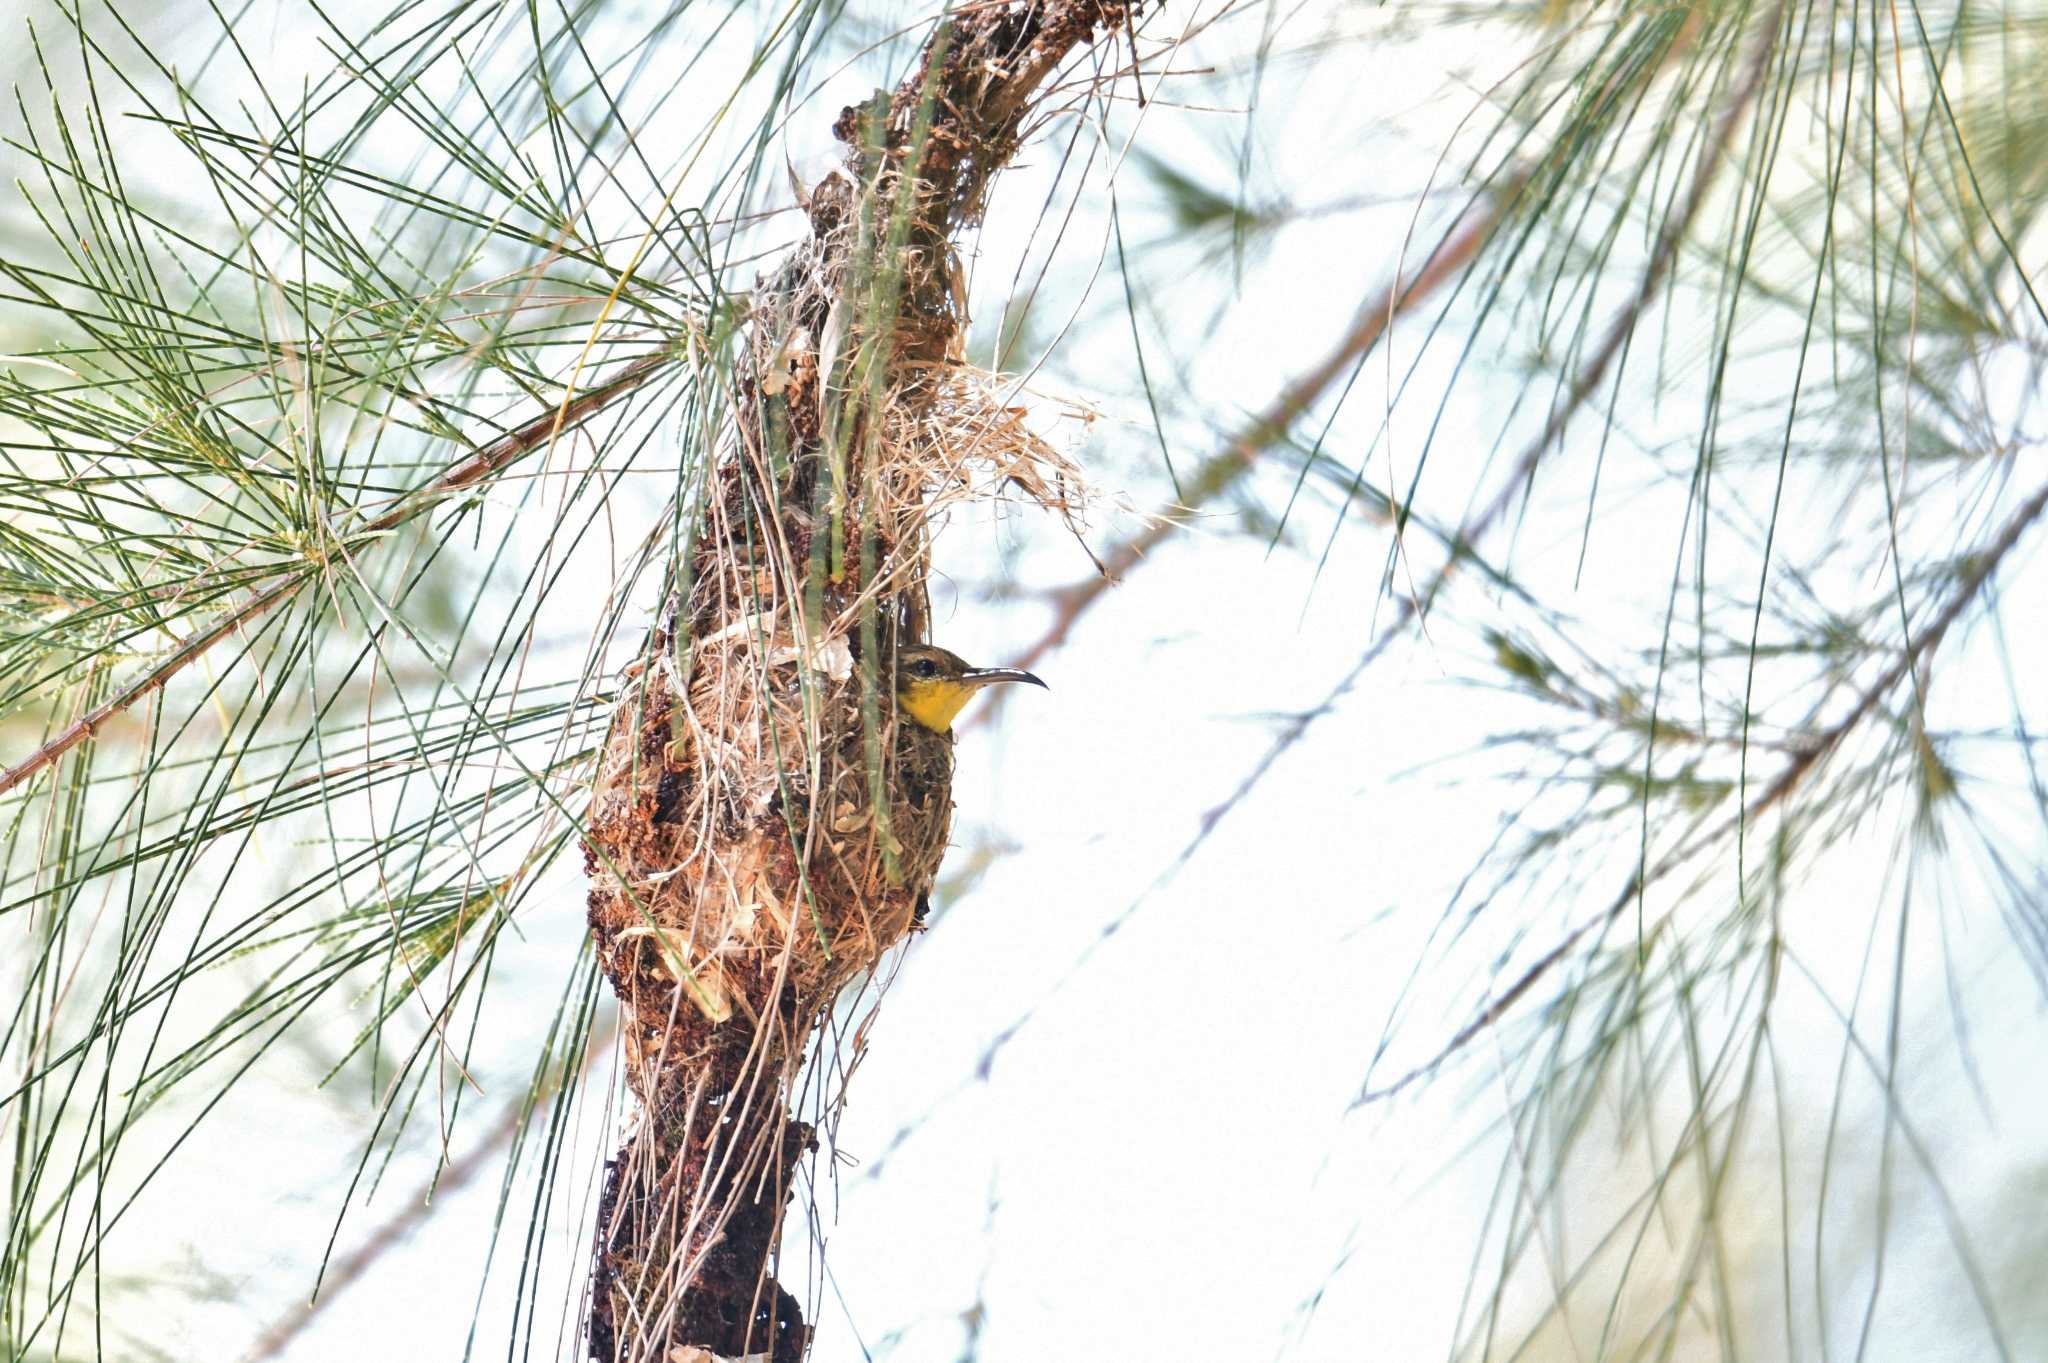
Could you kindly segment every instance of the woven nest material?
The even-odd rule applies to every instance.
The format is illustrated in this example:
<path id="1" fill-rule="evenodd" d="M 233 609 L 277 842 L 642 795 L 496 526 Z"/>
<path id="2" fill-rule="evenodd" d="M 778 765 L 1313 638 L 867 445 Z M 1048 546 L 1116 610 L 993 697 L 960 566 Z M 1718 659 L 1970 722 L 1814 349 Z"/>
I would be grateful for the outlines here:
<path id="1" fill-rule="evenodd" d="M 746 1212 L 750 1180 L 787 1187 L 789 1165 L 814 1143 L 810 1128 L 783 1115 L 813 1031 L 847 984 L 870 973 L 921 919 L 951 830 L 952 740 L 895 713 L 891 643 L 919 621 L 932 510 L 963 499 L 1023 495 L 1066 516 L 1074 511 L 1075 471 L 1000 400 L 994 376 L 951 367 L 914 403 L 896 392 L 875 416 L 880 443 L 868 452 L 890 471 L 867 505 L 875 558 L 866 585 L 814 594 L 836 610 L 809 623 L 795 584 L 820 526 L 800 512 L 751 519 L 752 537 L 735 534 L 732 514 L 704 541 L 696 586 L 625 679 L 598 766 L 586 834 L 590 924 L 600 961 L 623 1004 L 626 1072 L 643 1117 L 614 1178 L 600 1278 L 619 1317 L 649 1298 L 729 1303 L 742 1284 L 758 1309 L 678 1321 L 669 1339 L 781 1340 L 774 1358 L 800 1354 L 804 1338 L 794 1301 L 755 1280 L 780 1216 Z M 749 487 L 751 461 L 734 461 L 728 481 Z M 732 495 L 722 509 L 744 512 L 750 499 Z M 706 1290 L 723 1265 L 729 1291 Z"/>
<path id="2" fill-rule="evenodd" d="M 808 697 L 794 651 L 735 637 L 704 649 L 686 696 L 667 661 L 641 673 L 607 741 L 604 782 L 593 797 L 591 843 L 605 852 L 593 870 L 592 921 L 612 979 L 634 981 L 636 1015 L 647 1015 L 646 1003 L 675 991 L 711 1024 L 724 1023 L 775 979 L 796 998 L 825 1002 L 903 935 L 942 857 L 950 821 L 950 739 L 893 717 L 884 721 L 886 816 L 878 822 L 872 805 L 856 679 L 816 674 Z M 844 736 L 838 750 L 814 751 L 812 726 Z"/>

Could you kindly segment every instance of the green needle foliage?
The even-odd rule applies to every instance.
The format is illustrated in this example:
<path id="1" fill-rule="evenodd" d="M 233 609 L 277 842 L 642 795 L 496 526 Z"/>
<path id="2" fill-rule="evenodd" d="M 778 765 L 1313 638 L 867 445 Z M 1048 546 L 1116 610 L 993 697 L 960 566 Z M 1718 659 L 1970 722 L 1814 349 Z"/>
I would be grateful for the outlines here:
<path id="1" fill-rule="evenodd" d="M 9 359 L 0 362 L 0 697 L 8 764 L 0 909 L 11 937 L 4 1028 L 10 1193 L 0 1280 L 0 1354 L 64 1356 L 105 1343 L 96 1262 L 168 1152 L 144 1120 L 173 1094 L 184 1133 L 326 1001 L 367 1007 L 367 1024 L 327 1074 L 357 1073 L 381 1111 L 358 1184 L 365 1191 L 408 1123 L 459 1120 L 497 948 L 548 868 L 577 841 L 582 781 L 607 717 L 608 642 L 691 518 L 730 394 L 730 367 L 764 144 L 789 80 L 818 44 L 820 7 L 706 15 L 680 4 L 601 51 L 587 39 L 599 10 L 458 3 L 400 5 L 373 22 L 307 5 L 320 44 L 302 80 L 253 55 L 244 13 L 180 6 L 176 18 L 212 29 L 196 71 L 165 63 L 153 6 L 53 5 L 15 33 L 34 53 L 8 138 L 38 235 L 0 257 Z M 596 998 L 586 960 L 569 976 L 531 1080 L 537 1097 L 574 1083 Z M 675 52 L 712 56 L 743 83 L 677 118 Z M 646 543 L 613 540 L 613 499 L 666 508 Z M 565 643 L 551 600 L 577 591 L 589 637 Z M 522 1157 L 551 1160 L 560 1125 L 522 1140 Z M 649 148 L 635 134 L 666 119 L 690 131 Z M 594 569 L 620 589 L 593 599 Z"/>

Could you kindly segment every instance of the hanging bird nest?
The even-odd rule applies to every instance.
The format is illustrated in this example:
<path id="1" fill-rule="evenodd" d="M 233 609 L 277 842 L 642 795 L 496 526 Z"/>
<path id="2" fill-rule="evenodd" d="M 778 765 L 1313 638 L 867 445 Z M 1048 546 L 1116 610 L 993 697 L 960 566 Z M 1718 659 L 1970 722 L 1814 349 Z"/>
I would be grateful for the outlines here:
<path id="1" fill-rule="evenodd" d="M 816 1146 L 813 1128 L 790 1114 L 790 1098 L 820 1026 L 847 984 L 868 975 L 920 920 L 951 826 L 952 740 L 895 713 L 895 649 L 923 638 L 933 518 L 960 501 L 1013 496 L 1070 519 L 1078 510 L 1077 470 L 1029 428 L 1002 380 L 963 363 L 961 274 L 949 235 L 979 212 L 989 176 L 1014 149 L 1031 94 L 1076 44 L 1127 17 L 1122 3 L 978 6 L 939 28 L 914 76 L 838 121 L 848 161 L 807 197 L 812 234 L 755 293 L 740 380 L 740 416 L 649 648 L 627 671 L 596 772 L 585 840 L 591 929 L 599 960 L 622 1004 L 625 1072 L 638 1106 L 623 1152 L 607 1168 L 588 1321 L 590 1352 L 600 1363 L 709 1357 L 799 1358 L 809 1343 L 801 1308 L 770 1271 L 797 1160 Z"/>
<path id="2" fill-rule="evenodd" d="M 711 1024 L 727 1022 L 757 992 L 746 983 L 774 977 L 800 996 L 828 999 L 902 937 L 943 856 L 950 813 L 951 740 L 894 714 L 888 658 L 861 635 L 886 644 L 920 617 L 931 512 L 953 501 L 1022 495 L 1041 508 L 1070 517 L 1080 481 L 1072 464 L 1025 424 L 1023 409 L 1002 404 L 998 377 L 958 364 L 920 401 L 892 391 L 879 410 L 879 459 L 892 475 L 868 500 L 878 528 L 864 590 L 825 591 L 839 608 L 828 618 L 809 618 L 796 591 L 814 523 L 761 552 L 769 536 L 741 536 L 726 517 L 707 534 L 688 608 L 692 632 L 662 629 L 649 656 L 631 665 L 599 765 L 589 820 L 592 923 L 614 981 L 678 994 Z"/>

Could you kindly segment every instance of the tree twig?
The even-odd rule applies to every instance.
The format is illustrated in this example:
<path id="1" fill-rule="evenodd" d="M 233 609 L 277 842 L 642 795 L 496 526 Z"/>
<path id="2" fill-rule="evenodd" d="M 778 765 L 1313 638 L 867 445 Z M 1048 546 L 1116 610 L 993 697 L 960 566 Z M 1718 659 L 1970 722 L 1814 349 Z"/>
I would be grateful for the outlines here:
<path id="1" fill-rule="evenodd" d="M 1614 317 L 1591 361 L 1576 377 L 1563 402 L 1523 452 L 1491 502 L 1461 525 L 1446 561 L 1434 572 L 1426 590 L 1401 597 L 1395 618 L 1317 705 L 1297 714 L 1228 797 L 1206 814 L 1196 835 L 1175 864 L 1182 864 L 1276 764 L 1357 681 L 1406 627 L 1422 618 L 1477 542 L 1493 528 L 1614 362 L 1669 275 L 1680 245 L 1704 203 L 1734 135 L 1752 105 L 1776 47 L 1776 31 L 1783 14 L 1782 4 L 1775 12 L 1700 157 L 1684 200 L 1663 226 L 1635 294 Z M 1609 920 L 1641 890 L 1637 875 L 1607 913 L 1576 930 L 1454 1037 L 1442 1054 L 1386 1090 L 1362 1095 L 1361 1102 L 1394 1092 L 1436 1067 L 1502 1016 L 1596 923 Z M 1249 431 L 1204 465 L 1204 471 L 1238 461 L 1232 479 L 1264 446 L 1246 447 L 1246 436 L 1261 431 L 1292 394 L 1309 394 L 1285 420 L 1291 421 L 1322 389 L 1308 390 L 1309 381 L 1322 374 L 1324 386 L 1346 364 L 1336 356 L 1289 388 Z M 1063 641 L 1076 619 L 1114 580 L 1107 575 L 1083 584 L 1044 637 L 1019 657 L 1023 667 Z M 1441 245 L 1408 297 L 1418 296 L 1423 280 L 1455 249 L 1474 254 L 1491 235 L 1491 217 Z M 1125 572 L 1182 523 L 1166 517 L 1110 556 Z M 1803 751 L 1788 772 L 1760 797 L 1757 813 L 1773 804 L 1821 754 Z M 1378 337 L 1365 334 L 1372 319 L 1387 317 L 1388 301 L 1376 300 L 1337 355 L 1364 335 L 1359 354 Z M 1954 616 L 1948 611 L 1922 645 L 1936 641 Z M 1277 437 L 1278 431 L 1266 431 L 1265 444 Z M 1850 724 L 1868 710 L 1859 708 Z"/>
<path id="2" fill-rule="evenodd" d="M 556 439 L 563 432 L 636 389 L 672 359 L 667 350 L 631 362 L 613 378 L 538 415 L 475 452 L 431 484 L 403 496 L 354 534 L 374 534 L 396 528 L 438 504 L 443 498 L 479 483 L 521 456 Z M 295 571 L 288 571 L 179 647 L 152 670 L 70 724 L 21 761 L 0 773 L 1 796 L 51 765 L 94 734 L 104 723 L 166 686 L 172 678 L 222 640 L 291 597 L 305 579 Z"/>
<path id="3" fill-rule="evenodd" d="M 1492 196 L 1493 209 L 1448 232 L 1415 276 L 1405 280 L 1398 275 L 1358 311 L 1350 329 L 1316 366 L 1294 379 L 1252 420 L 1198 467 L 1182 497 L 1155 510 L 1143 529 L 1101 555 L 1099 573 L 1060 593 L 1056 617 L 1042 636 L 1007 664 L 1027 669 L 1065 642 L 1078 620 L 1107 590 L 1117 585 L 1158 546 L 1194 521 L 1193 512 L 1237 482 L 1347 370 L 1373 348 L 1394 320 L 1407 313 L 1457 273 L 1484 247 L 1517 197 L 1522 181 L 1518 178 Z M 987 704 L 978 714 L 985 715 L 996 707 Z"/>
<path id="4" fill-rule="evenodd" d="M 1800 748 L 1759 795 L 1727 820 L 1673 850 L 1647 871 L 1638 868 L 1603 912 L 1579 925 L 1470 1019 L 1432 1057 L 1385 1086 L 1363 1089 L 1355 1103 L 1362 1105 L 1390 1097 L 1431 1074 L 1499 1020 L 1558 965 L 1591 930 L 1612 923 L 1643 891 L 1700 853 L 1775 808 L 1878 707 L 1884 696 L 1903 680 L 1936 648 L 2027 530 L 2048 510 L 2048 483 L 2018 507 L 1989 546 L 1966 559 L 1954 592 L 1917 640 L 1910 638 L 1893 662 L 1859 694 L 1855 704 L 1839 720 Z"/>

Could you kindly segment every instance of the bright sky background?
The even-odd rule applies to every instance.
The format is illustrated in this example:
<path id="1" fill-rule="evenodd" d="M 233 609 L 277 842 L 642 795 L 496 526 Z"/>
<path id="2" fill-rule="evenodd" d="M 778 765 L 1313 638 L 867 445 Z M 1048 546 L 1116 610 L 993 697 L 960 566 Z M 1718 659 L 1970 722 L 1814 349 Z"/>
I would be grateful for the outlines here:
<path id="1" fill-rule="evenodd" d="M 1380 587 L 1389 530 L 1352 518 L 1319 566 L 1332 512 L 1316 504 L 1276 550 L 1218 524 L 1185 534 L 1091 610 L 1067 646 L 1037 667 L 1052 689 L 1021 694 L 960 737 L 956 869 L 983 848 L 997 855 L 904 955 L 850 1089 L 819 1201 L 831 1275 L 816 1284 L 817 1359 L 950 1363 L 974 1334 L 981 1359 L 1419 1359 L 1447 1353 L 1506 1143 L 1485 1041 L 1443 1082 L 1360 1112 L 1351 1107 L 1387 1017 L 1448 894 L 1519 797 L 1472 748 L 1523 706 L 1467 679 L 1486 672 L 1486 645 L 1448 620 L 1399 645 L 1176 867 L 1181 851 L 1260 759 L 1283 717 L 1318 704 L 1393 612 Z M 1300 206 L 1386 195 L 1389 206 L 1306 218 L 1228 292 L 1227 260 L 1191 272 L 1185 297 L 1160 296 L 1167 366 L 1205 405 L 1169 402 L 1175 456 L 1191 464 L 1215 448 L 1208 424 L 1251 410 L 1321 355 L 1387 277 L 1444 138 L 1475 105 L 1469 30 L 1316 63 L 1281 62 L 1264 86 L 1254 184 L 1285 187 Z M 143 1297 L 123 1320 L 167 1358 L 235 1359 L 303 1297 L 374 1114 L 369 1094 L 309 1089 L 367 1018 L 366 1002 L 332 994 L 313 1043 L 280 1049 L 189 1140 L 106 1252 L 108 1274 Z M 2042 997 L 1991 915 L 1928 928 L 1907 954 L 1915 1111 L 1949 1116 L 1913 1137 L 1937 1151 L 2015 1339 L 2048 1342 L 2048 1309 L 2018 1277 L 2037 1256 L 2048 1100 L 2035 1080 Z M 291 1359 L 458 1358 L 500 1185 L 495 1162 L 328 1302 Z M 1091 304 L 1058 361 L 1034 379 L 1048 434 L 1106 477 L 1091 542 L 1109 543 L 1163 491 L 1124 331 Z M 1046 624 L 1044 592 L 1084 576 L 1088 561 L 1056 528 L 980 513 L 960 516 L 938 543 L 937 640 L 974 660 L 1001 661 Z M 1962 1360 L 1989 1356 L 1925 1183 L 1905 1177 L 1895 1204 L 1882 1333 L 1869 1358 Z M 571 859 L 499 964 L 498 1007 L 514 1017 L 451 1153 L 463 1155 L 512 1095 L 584 929 L 581 874 Z M 1574 608 L 1592 631 L 1623 630 L 1667 587 L 1676 504 L 1622 468 L 1613 489 L 1626 512 L 1596 529 Z M 1787 989 L 1781 1050 L 1796 1184 L 1812 1189 L 1841 1061 L 1839 1032 L 1810 989 Z M 622 1124 L 601 1096 L 582 1105 L 537 1310 L 563 1319 L 560 1358 L 581 1357 L 572 1330 L 598 1170 Z M 1814 970 L 1848 998 L 1865 959 L 1865 908 L 1886 886 L 1889 832 L 1877 829 L 1831 856 L 1806 932 Z M 975 302 L 993 318 L 1020 250 L 1016 206 L 1037 204 L 1057 157 L 1041 142 L 1006 180 L 978 249 Z M 1141 142 L 1153 155 L 1196 161 L 1235 149 L 1244 90 L 1195 84 L 1186 99 L 1221 111 L 1154 107 Z M 1485 397 L 1518 381 L 1504 366 L 1445 412 L 1431 475 L 1453 515 L 1491 437 Z M 344 1256 L 415 1200 L 433 1154 L 430 1116 L 334 1245 Z M 873 86 L 864 68 L 832 80 L 788 128 L 788 155 L 800 174 L 826 153 L 830 116 Z M 479 1358 L 500 1356 L 530 1183 L 519 1184 L 475 1342 Z M 1070 227 L 1047 326 L 1062 321 L 1105 238 L 1103 203 L 1091 197 Z M 1850 1249 L 1880 1212 L 1863 1184 L 1838 1188 L 1829 1227 L 1847 1258 L 1834 1287 L 1861 1296 L 1870 1267 Z M 1399 1056 L 1418 1059 L 1456 1028 L 1471 979 L 1430 980 Z M 1580 544 L 1569 514 L 1515 542 L 1516 567 L 1549 582 L 1570 581 Z M 1353 458 L 1385 412 L 1387 363 L 1377 355 L 1344 408 L 1341 458 Z M 241 25 L 244 43 L 280 73 L 321 57 L 281 19 Z M 1968 1082 L 1944 992 L 1949 969 L 1966 983 L 1974 1016 L 2008 1024 L 1972 1037 L 1979 1089 Z M 1434 401 L 1403 407 L 1373 471 L 1410 470 Z M 1215 33 L 1180 66 L 1232 65 L 1259 33 L 1255 15 Z M 610 586 L 601 543 L 588 554 L 588 593 L 562 593 L 562 646 L 580 651 L 578 604 Z M 1772 1281 L 1779 1248 L 1761 1211 L 1732 1274 Z M 1126 172 L 1127 241 L 1152 241 L 1167 229 Z M 1599 1317 L 1574 1344 L 1551 1338 L 1536 1357 L 1590 1357 Z M 1874 1091 L 1860 1086 L 1841 1120 L 1873 1134 Z M 659 487 L 625 488 L 621 523 L 651 512 Z M 1056 417 L 1058 398 L 1101 411 L 1087 430 Z M 1610 1194 L 1595 1159 L 1584 1170 L 1589 1207 Z M 1780 1326 L 1756 1322 L 1757 1356 L 1772 1356 Z M 295 850 L 271 842 L 267 875 L 282 876 Z M 1819 503 L 1789 517 L 1795 535 L 1827 516 Z M 1094 294 L 1114 300 L 1113 254 Z M 1584 497 L 1568 476 L 1554 506 Z"/>

